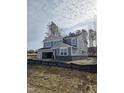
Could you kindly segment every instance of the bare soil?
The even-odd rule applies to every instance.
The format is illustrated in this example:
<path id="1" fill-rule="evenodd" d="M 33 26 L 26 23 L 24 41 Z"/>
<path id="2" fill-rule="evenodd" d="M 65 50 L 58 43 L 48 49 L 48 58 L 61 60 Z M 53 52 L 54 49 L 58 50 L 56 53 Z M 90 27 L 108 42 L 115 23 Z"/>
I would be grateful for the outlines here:
<path id="1" fill-rule="evenodd" d="M 53 67 L 41 65 L 29 65 L 28 63 L 27 76 L 27 93 L 96 93 L 97 87 L 97 74 L 95 73 L 84 72 L 75 70 L 69 69 L 58 67 Z"/>

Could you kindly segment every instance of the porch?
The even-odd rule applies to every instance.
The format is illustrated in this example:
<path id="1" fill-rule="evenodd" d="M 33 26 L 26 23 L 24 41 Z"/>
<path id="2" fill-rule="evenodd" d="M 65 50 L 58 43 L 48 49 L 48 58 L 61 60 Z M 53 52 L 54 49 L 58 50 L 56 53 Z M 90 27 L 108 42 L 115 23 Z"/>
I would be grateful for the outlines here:
<path id="1" fill-rule="evenodd" d="M 55 51 L 52 49 L 43 49 L 41 53 L 42 53 L 42 59 L 47 60 L 54 60 L 55 58 Z"/>

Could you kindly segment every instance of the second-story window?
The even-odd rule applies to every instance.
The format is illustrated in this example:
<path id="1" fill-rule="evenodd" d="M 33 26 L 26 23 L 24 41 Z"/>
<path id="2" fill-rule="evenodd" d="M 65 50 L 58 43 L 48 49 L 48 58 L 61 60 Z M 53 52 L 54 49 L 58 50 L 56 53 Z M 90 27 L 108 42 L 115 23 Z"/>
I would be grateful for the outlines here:
<path id="1" fill-rule="evenodd" d="M 76 37 L 75 39 L 71 39 L 71 43 L 72 45 L 76 45 L 76 40 L 77 42 Z"/>
<path id="2" fill-rule="evenodd" d="M 62 40 L 58 41 L 61 43 L 62 43 Z"/>
<path id="3" fill-rule="evenodd" d="M 51 47 L 51 42 L 46 42 L 45 45 L 47 47 Z"/>
<path id="4" fill-rule="evenodd" d="M 57 41 L 57 46 L 59 43 L 59 41 Z"/>
<path id="5" fill-rule="evenodd" d="M 57 45 L 57 41 L 54 41 L 54 46 Z"/>
<path id="6" fill-rule="evenodd" d="M 55 40 L 57 41 L 53 41 L 53 45 L 56 46 L 54 45 L 58 45 L 62 43 L 62 40 Z"/>

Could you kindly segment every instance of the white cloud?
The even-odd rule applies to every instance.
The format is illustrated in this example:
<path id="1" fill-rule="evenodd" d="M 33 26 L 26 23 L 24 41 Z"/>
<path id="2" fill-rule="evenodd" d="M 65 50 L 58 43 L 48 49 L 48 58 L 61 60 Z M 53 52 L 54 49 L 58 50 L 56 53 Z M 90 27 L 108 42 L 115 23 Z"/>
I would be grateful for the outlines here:
<path id="1" fill-rule="evenodd" d="M 85 21 L 90 20 L 96 20 L 96 0 L 28 0 L 28 48 L 37 48 L 42 47 L 42 43 L 41 42 L 45 36 L 44 35 L 46 34 L 44 34 L 47 30 L 47 24 L 51 21 L 55 21 L 55 22 L 59 27 L 64 28 L 68 28 L 77 24 L 83 23 L 82 22 L 87 24 L 88 25 Z M 90 25 L 91 27 L 91 24 Z"/>

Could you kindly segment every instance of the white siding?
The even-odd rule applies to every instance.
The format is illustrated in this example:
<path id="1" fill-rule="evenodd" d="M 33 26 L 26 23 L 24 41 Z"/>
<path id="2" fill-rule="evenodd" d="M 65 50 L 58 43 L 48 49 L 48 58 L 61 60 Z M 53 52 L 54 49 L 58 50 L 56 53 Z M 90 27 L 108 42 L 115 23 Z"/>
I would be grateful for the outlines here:
<path id="1" fill-rule="evenodd" d="M 75 48 L 76 49 L 72 48 L 72 55 L 75 56 L 83 56 L 87 55 L 87 44 L 85 43 L 82 35 L 81 35 L 77 37 L 77 49 Z M 83 50 L 83 54 L 82 52 Z"/>

